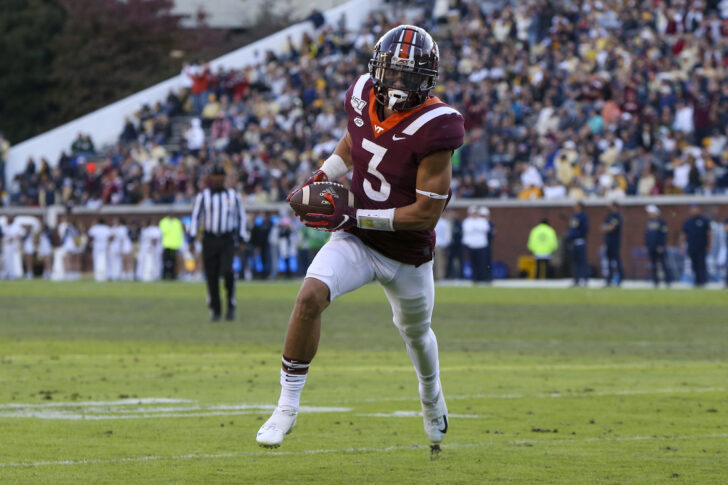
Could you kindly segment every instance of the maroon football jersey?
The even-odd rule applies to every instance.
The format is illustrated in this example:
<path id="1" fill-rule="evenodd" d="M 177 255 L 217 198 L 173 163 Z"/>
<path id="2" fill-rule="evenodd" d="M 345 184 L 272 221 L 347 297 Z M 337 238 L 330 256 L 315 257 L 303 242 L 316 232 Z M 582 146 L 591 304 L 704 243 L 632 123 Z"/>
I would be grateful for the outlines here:
<path id="1" fill-rule="evenodd" d="M 402 207 L 414 203 L 416 199 L 416 177 L 420 161 L 426 156 L 436 151 L 453 150 L 462 145 L 464 134 L 464 120 L 458 111 L 442 102 L 436 97 L 431 97 L 422 105 L 412 110 L 395 113 L 383 121 L 378 118 L 371 77 L 367 74 L 359 77 L 346 93 L 345 101 L 348 117 L 348 131 L 352 139 L 351 153 L 354 164 L 351 189 L 364 209 L 384 209 Z M 392 232 L 354 228 L 350 232 L 360 238 L 364 243 L 390 258 L 406 264 L 419 265 L 432 259 L 435 241 L 435 231 L 411 231 L 399 230 Z"/>

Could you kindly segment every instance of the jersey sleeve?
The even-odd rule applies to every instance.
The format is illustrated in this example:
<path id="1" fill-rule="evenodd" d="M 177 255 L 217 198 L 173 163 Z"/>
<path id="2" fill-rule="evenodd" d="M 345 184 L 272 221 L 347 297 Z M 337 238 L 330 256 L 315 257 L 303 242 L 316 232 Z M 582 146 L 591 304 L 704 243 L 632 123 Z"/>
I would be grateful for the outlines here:
<path id="1" fill-rule="evenodd" d="M 361 117 L 368 108 L 367 103 L 364 99 L 364 94 L 362 93 L 368 92 L 368 89 L 372 82 L 368 74 L 364 74 L 359 76 L 349 87 L 345 93 L 344 102 L 348 120 L 351 121 L 357 117 Z"/>
<path id="2" fill-rule="evenodd" d="M 464 130 L 464 118 L 458 112 L 439 116 L 433 119 L 424 126 L 425 130 L 424 136 L 421 138 L 423 142 L 420 149 L 421 155 L 424 156 L 435 152 L 447 150 L 455 150 L 463 145 L 465 131 Z"/>

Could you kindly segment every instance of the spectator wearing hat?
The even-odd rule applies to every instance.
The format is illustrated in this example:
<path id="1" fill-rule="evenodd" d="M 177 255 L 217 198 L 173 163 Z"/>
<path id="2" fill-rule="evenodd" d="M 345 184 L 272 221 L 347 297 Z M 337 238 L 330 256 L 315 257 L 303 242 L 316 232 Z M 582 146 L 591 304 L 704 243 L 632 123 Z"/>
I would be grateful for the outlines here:
<path id="1" fill-rule="evenodd" d="M 533 253 L 536 259 L 536 279 L 546 279 L 550 271 L 549 265 L 552 255 L 558 248 L 558 239 L 555 231 L 549 224 L 548 219 L 545 218 L 530 231 L 527 245 L 529 250 Z"/>
<path id="2" fill-rule="evenodd" d="M 613 284 L 619 286 L 624 276 L 620 253 L 621 241 L 622 217 L 618 209 L 616 201 L 612 201 L 607 205 L 608 213 L 604 222 L 600 228 L 604 234 L 604 239 L 608 268 L 608 272 L 605 286 L 610 286 Z"/>
<path id="3" fill-rule="evenodd" d="M 472 273 L 472 278 L 474 282 L 486 282 L 488 270 L 487 252 L 488 246 L 488 234 L 490 230 L 490 225 L 487 219 L 475 206 L 471 206 L 468 210 L 468 215 L 463 222 L 463 232 L 462 241 L 468 252 Z"/>
<path id="4" fill-rule="evenodd" d="M 569 229 L 567 235 L 567 240 L 571 243 L 574 286 L 578 286 L 583 282 L 584 287 L 588 284 L 589 272 L 586 251 L 586 240 L 589 228 L 587 215 L 584 210 L 584 206 L 581 201 L 577 201 L 574 205 L 573 212 L 569 225 Z"/>
<path id="5" fill-rule="evenodd" d="M 649 218 L 646 226 L 645 243 L 649 255 L 652 280 L 655 287 L 659 286 L 658 269 L 658 265 L 662 267 L 666 284 L 669 288 L 672 280 L 671 272 L 666 262 L 666 247 L 668 228 L 667 224 L 664 219 L 660 217 L 661 211 L 656 205 L 650 204 L 645 208 Z"/>
<path id="6" fill-rule="evenodd" d="M 690 210 L 690 216 L 685 222 L 683 226 L 683 231 L 681 235 L 682 242 L 686 244 L 687 253 L 691 261 L 691 265 L 694 275 L 694 285 L 697 287 L 703 287 L 707 281 L 706 257 L 710 249 L 711 233 L 711 226 L 710 221 L 702 212 L 701 207 L 697 204 L 692 204 Z"/>
<path id="7" fill-rule="evenodd" d="M 219 321 L 221 316 L 221 308 L 219 282 L 220 277 L 224 277 L 227 300 L 226 320 L 231 321 L 235 319 L 235 278 L 233 268 L 233 259 L 235 250 L 241 240 L 247 239 L 246 216 L 242 200 L 239 194 L 232 188 L 225 189 L 225 170 L 221 165 L 215 164 L 208 177 L 208 187 L 198 194 L 195 199 L 189 231 L 190 242 L 196 237 L 199 227 L 203 228 L 202 248 L 204 269 L 207 283 L 208 302 L 211 313 L 211 322 Z"/>

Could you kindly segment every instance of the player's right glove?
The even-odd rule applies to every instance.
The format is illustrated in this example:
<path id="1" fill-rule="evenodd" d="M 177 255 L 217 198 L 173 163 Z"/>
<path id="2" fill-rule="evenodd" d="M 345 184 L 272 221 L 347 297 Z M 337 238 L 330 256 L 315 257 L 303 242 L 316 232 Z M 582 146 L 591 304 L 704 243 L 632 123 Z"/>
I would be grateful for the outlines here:
<path id="1" fill-rule="evenodd" d="M 334 209 L 333 214 L 327 214 L 311 213 L 305 216 L 302 220 L 306 226 L 319 230 L 331 232 L 349 229 L 357 225 L 357 209 L 344 203 L 336 204 L 334 198 L 329 192 L 324 195 Z"/>
<path id="2" fill-rule="evenodd" d="M 319 182 L 328 181 L 327 175 L 321 170 L 316 170 L 303 184 L 295 189 L 287 196 L 286 201 L 289 202 L 293 195 L 297 192 L 301 190 L 305 187 L 315 182 Z"/>

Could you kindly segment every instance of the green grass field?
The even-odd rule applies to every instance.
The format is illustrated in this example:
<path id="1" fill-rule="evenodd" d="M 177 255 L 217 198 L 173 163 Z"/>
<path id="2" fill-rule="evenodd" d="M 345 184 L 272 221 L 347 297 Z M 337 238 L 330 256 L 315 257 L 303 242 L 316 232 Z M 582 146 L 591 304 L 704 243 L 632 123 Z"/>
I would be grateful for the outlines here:
<path id="1" fill-rule="evenodd" d="M 381 289 L 373 284 L 340 299 L 324 314 L 322 342 L 307 383 L 296 429 L 276 452 L 258 448 L 253 437 L 277 400 L 281 343 L 298 284 L 241 284 L 238 289 L 239 315 L 237 323 L 208 323 L 202 284 L 60 283 L 0 282 L 0 483 L 84 484 L 91 483 L 382 483 L 725 483 L 728 479 L 728 296 L 720 291 L 534 290 L 457 287 L 438 287 L 433 327 L 439 338 L 443 383 L 451 415 L 451 427 L 438 459 L 431 459 L 419 412 L 416 379 Z"/>

